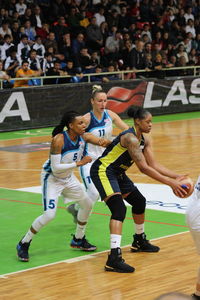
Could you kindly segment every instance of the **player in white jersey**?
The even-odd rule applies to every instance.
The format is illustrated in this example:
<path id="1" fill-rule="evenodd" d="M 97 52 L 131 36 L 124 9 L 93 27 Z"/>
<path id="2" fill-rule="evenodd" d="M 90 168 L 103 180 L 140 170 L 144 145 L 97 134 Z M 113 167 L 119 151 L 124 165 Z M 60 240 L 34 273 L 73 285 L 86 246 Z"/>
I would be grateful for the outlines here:
<path id="1" fill-rule="evenodd" d="M 31 242 L 36 233 L 45 225 L 55 218 L 59 196 L 62 195 L 65 203 L 69 201 L 76 201 L 79 203 L 78 220 L 75 234 L 71 242 L 71 247 L 86 251 L 92 251 L 96 250 L 96 247 L 88 242 L 85 237 L 85 230 L 88 218 L 92 208 L 92 202 L 88 195 L 76 177 L 73 173 L 74 168 L 87 164 L 92 160 L 90 156 L 86 156 L 85 147 L 85 141 L 100 144 L 106 144 L 106 139 L 100 139 L 90 134 L 84 134 L 84 139 L 81 137 L 85 132 L 86 127 L 83 116 L 75 112 L 69 112 L 64 114 L 60 124 L 53 129 L 52 136 L 53 136 L 51 146 L 50 157 L 43 166 L 42 177 L 41 175 L 42 186 L 43 206 L 44 210 L 43 214 L 36 218 L 28 231 L 20 241 L 17 246 L 17 253 L 19 260 L 26 262 L 29 261 L 29 257 L 28 250 Z M 68 127 L 66 131 L 64 131 L 64 126 Z"/>
<path id="2" fill-rule="evenodd" d="M 188 206 L 186 212 L 186 217 L 189 229 L 190 229 L 191 234 L 196 246 L 198 254 L 200 254 L 200 176 L 199 176 L 194 188 L 194 191 L 189 201 Z M 194 299 L 200 299 L 200 269 L 199 267 L 196 285 L 196 290 L 194 294 L 192 295 Z"/>
<path id="3" fill-rule="evenodd" d="M 106 110 L 107 101 L 107 97 L 106 93 L 102 90 L 101 86 L 95 85 L 94 84 L 91 99 L 92 110 L 86 114 L 84 116 L 86 124 L 86 131 L 91 133 L 95 136 L 99 138 L 103 137 L 111 141 L 112 137 L 113 123 L 118 128 L 122 130 L 127 130 L 129 127 L 117 114 L 110 110 Z M 91 166 L 96 159 L 101 156 L 105 148 L 100 146 L 87 143 L 85 148 L 87 152 L 92 158 L 92 162 L 88 163 L 87 165 L 81 166 L 80 171 L 82 180 L 85 186 L 87 194 L 94 204 L 98 200 L 99 194 L 90 177 L 90 170 Z M 77 215 L 79 207 L 78 204 L 71 204 L 67 209 L 69 213 L 73 215 L 75 223 L 77 219 Z"/>

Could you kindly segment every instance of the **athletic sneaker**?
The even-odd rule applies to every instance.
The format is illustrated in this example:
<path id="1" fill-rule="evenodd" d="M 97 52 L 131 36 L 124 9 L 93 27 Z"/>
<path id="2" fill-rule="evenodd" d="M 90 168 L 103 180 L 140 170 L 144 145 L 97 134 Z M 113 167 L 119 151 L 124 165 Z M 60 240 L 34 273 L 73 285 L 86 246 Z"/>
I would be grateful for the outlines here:
<path id="1" fill-rule="evenodd" d="M 125 261 L 122 257 L 121 249 L 119 248 L 113 248 L 115 249 L 111 249 L 111 253 L 108 256 L 108 258 L 105 267 L 105 271 L 115 272 L 124 273 L 131 273 L 135 271 L 135 268 L 125 263 Z"/>
<path id="2" fill-rule="evenodd" d="M 200 300 L 200 296 L 195 295 L 197 294 L 193 294 L 191 295 L 194 300 L 197 299 L 195 300 Z"/>
<path id="3" fill-rule="evenodd" d="M 27 262 L 29 261 L 29 256 L 28 251 L 31 241 L 28 243 L 23 243 L 20 241 L 17 246 L 17 248 L 16 246 L 18 258 L 20 261 Z"/>
<path id="4" fill-rule="evenodd" d="M 79 239 L 75 238 L 75 235 L 73 235 L 73 239 L 71 241 L 70 246 L 73 248 L 77 248 L 84 251 L 94 251 L 98 248 L 97 247 L 91 244 L 86 240 L 85 236 L 81 239 Z"/>
<path id="5" fill-rule="evenodd" d="M 77 218 L 78 212 L 75 208 L 75 204 L 72 204 L 70 205 L 66 208 L 68 212 L 72 215 L 74 219 L 74 223 L 77 223 Z"/>
<path id="6" fill-rule="evenodd" d="M 159 247 L 151 244 L 146 238 L 145 232 L 141 234 L 136 234 L 132 237 L 134 238 L 131 248 L 131 251 L 134 252 L 157 252 L 161 249 Z"/>

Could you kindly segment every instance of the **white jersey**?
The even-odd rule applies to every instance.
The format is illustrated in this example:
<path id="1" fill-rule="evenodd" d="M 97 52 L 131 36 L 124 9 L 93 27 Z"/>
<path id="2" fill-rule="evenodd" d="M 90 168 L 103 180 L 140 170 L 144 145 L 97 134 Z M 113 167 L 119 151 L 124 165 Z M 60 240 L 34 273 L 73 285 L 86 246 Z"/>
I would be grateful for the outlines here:
<path id="1" fill-rule="evenodd" d="M 102 137 L 106 138 L 110 140 L 112 136 L 112 119 L 109 114 L 107 110 L 105 110 L 102 116 L 102 119 L 100 120 L 97 119 L 92 111 L 90 113 L 91 118 L 90 121 L 89 125 L 86 130 L 86 132 L 90 132 L 91 133 L 97 137 Z M 97 159 L 98 157 L 102 155 L 102 154 L 105 149 L 104 147 L 100 147 L 99 145 L 93 145 L 89 143 L 87 143 L 85 149 L 89 156 L 91 156 L 93 161 Z"/>
<path id="2" fill-rule="evenodd" d="M 194 191 L 189 201 L 188 206 L 186 212 L 187 221 L 188 225 L 191 230 L 195 230 L 200 231 L 200 176 L 199 176 L 194 188 Z"/>
<path id="3" fill-rule="evenodd" d="M 61 154 L 61 163 L 68 164 L 78 161 L 80 161 L 82 157 L 85 152 L 84 147 L 85 149 L 85 142 L 82 137 L 79 136 L 75 142 L 72 141 L 68 135 L 67 131 L 62 132 L 62 133 L 64 137 L 64 145 Z M 72 175 L 73 169 L 73 168 L 68 169 L 63 171 L 55 172 L 53 174 L 51 167 L 51 160 L 49 159 L 44 163 L 43 167 L 44 171 L 50 174 L 52 174 L 56 177 L 61 178 L 68 178 Z"/>

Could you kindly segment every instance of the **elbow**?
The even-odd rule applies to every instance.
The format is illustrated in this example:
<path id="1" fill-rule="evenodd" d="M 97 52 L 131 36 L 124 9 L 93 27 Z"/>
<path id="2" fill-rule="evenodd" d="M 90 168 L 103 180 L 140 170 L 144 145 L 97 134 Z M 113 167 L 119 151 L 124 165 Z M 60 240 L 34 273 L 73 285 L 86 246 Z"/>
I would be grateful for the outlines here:
<path id="1" fill-rule="evenodd" d="M 148 166 L 138 166 L 139 169 L 141 173 L 147 174 L 149 169 Z"/>

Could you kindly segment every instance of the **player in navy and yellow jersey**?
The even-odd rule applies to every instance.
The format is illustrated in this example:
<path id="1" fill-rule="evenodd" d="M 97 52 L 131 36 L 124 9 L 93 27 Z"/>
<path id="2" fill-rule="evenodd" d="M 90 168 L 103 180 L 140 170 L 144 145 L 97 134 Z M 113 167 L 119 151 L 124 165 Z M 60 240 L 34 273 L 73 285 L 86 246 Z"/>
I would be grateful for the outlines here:
<path id="1" fill-rule="evenodd" d="M 42 186 L 43 206 L 44 210 L 43 214 L 36 218 L 33 222 L 29 230 L 17 245 L 17 253 L 19 260 L 26 262 L 29 261 L 29 257 L 28 250 L 32 239 L 39 230 L 55 218 L 59 196 L 62 195 L 65 203 L 71 201 L 77 201 L 80 207 L 77 218 L 78 218 L 76 231 L 71 243 L 71 247 L 86 251 L 92 251 L 96 250 L 96 247 L 88 242 L 85 237 L 85 229 L 92 207 L 92 202 L 76 177 L 73 173 L 74 168 L 84 165 L 91 162 L 92 158 L 85 153 L 85 141 L 100 145 L 108 145 L 106 139 L 98 138 L 89 133 L 85 133 L 85 128 L 86 128 L 83 116 L 73 111 L 65 113 L 59 125 L 55 127 L 52 133 L 53 136 L 51 145 L 50 158 L 44 163 L 41 179 Z M 65 125 L 67 128 L 66 132 L 64 129 Z"/>
<path id="2" fill-rule="evenodd" d="M 103 91 L 101 86 L 95 85 L 92 88 L 92 93 L 91 100 L 92 110 L 84 115 L 85 123 L 86 123 L 86 127 L 85 131 L 97 137 L 112 140 L 113 123 L 117 128 L 123 130 L 130 128 L 118 115 L 110 110 L 106 110 L 107 100 L 107 94 Z M 99 194 L 94 185 L 90 177 L 90 169 L 92 164 L 98 157 L 102 155 L 104 148 L 98 145 L 95 145 L 90 143 L 86 143 L 85 149 L 92 159 L 92 162 L 80 167 L 80 171 L 81 177 L 86 189 L 88 195 L 94 204 L 99 198 Z M 76 218 L 78 211 L 78 204 L 72 204 L 66 209 L 73 215 L 75 223 L 76 222 Z"/>
<path id="3" fill-rule="evenodd" d="M 184 177 L 184 175 L 179 175 L 159 164 L 154 158 L 150 141 L 146 135 L 144 137 L 143 133 L 150 133 L 152 126 L 152 116 L 150 112 L 140 107 L 130 107 L 128 111 L 128 116 L 133 118 L 134 122 L 134 127 L 127 130 L 118 135 L 106 149 L 101 156 L 93 164 L 91 168 L 91 176 L 92 180 L 100 194 L 101 198 L 105 201 L 111 212 L 110 229 L 111 250 L 105 268 L 106 271 L 122 272 L 133 272 L 134 268 L 124 262 L 121 256 L 121 251 L 120 246 L 121 242 L 122 226 L 126 213 L 126 207 L 122 199 L 127 201 L 132 207 L 132 213 L 136 228 L 136 233 L 131 248 L 132 252 L 144 251 L 145 252 L 159 252 L 159 247 L 152 245 L 146 238 L 144 231 L 144 217 L 146 200 L 134 184 L 128 177 L 125 172 L 134 162 L 141 172 L 161 182 L 170 186 L 179 197 L 184 196 L 187 192 L 181 187 L 181 183 L 176 179 Z"/>

